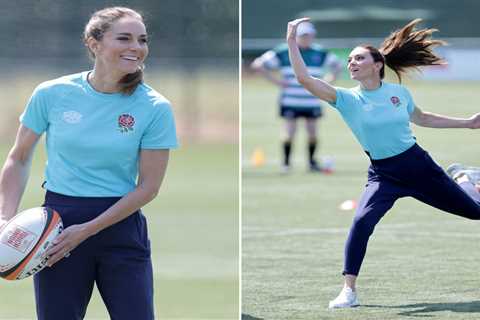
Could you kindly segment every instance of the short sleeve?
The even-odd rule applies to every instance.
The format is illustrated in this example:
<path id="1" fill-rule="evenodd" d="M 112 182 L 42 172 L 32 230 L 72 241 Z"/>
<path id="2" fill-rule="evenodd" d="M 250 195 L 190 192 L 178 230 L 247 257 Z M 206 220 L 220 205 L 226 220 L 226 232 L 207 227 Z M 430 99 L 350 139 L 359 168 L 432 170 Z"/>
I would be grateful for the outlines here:
<path id="1" fill-rule="evenodd" d="M 142 138 L 141 145 L 141 149 L 168 149 L 177 148 L 178 146 L 174 116 L 169 103 L 164 102 L 155 106 L 156 109 L 151 122 L 147 128 Z"/>
<path id="2" fill-rule="evenodd" d="M 49 121 L 48 117 L 49 111 L 49 105 L 47 97 L 47 89 L 39 86 L 34 91 L 24 111 L 20 117 L 20 122 L 26 127 L 30 129 L 36 133 L 40 135 L 47 130 L 48 125 Z"/>
<path id="3" fill-rule="evenodd" d="M 336 101 L 332 103 L 328 103 L 332 106 L 337 109 L 342 113 L 348 111 L 353 106 L 357 103 L 357 99 L 355 95 L 351 90 L 344 88 L 339 87 L 335 87 L 336 93 Z"/>
<path id="4" fill-rule="evenodd" d="M 280 66 L 280 61 L 275 51 L 274 50 L 270 50 L 266 52 L 260 57 L 262 64 L 266 69 L 271 70 L 275 70 L 279 68 Z"/>
<path id="5" fill-rule="evenodd" d="M 415 108 L 415 104 L 413 100 L 413 98 L 410 93 L 408 89 L 404 88 L 406 93 L 407 99 L 407 112 L 410 114 L 412 114 Z"/>

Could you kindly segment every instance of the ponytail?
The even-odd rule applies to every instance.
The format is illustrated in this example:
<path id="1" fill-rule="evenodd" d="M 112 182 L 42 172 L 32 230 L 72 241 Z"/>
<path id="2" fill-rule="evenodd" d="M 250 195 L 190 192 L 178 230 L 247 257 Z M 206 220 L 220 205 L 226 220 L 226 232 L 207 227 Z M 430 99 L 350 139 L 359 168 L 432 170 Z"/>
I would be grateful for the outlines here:
<path id="1" fill-rule="evenodd" d="M 127 74 L 122 78 L 121 78 L 119 82 L 120 90 L 123 94 L 129 95 L 133 94 L 133 93 L 139 84 L 143 82 L 143 66 L 142 68 L 133 73 Z"/>
<path id="2" fill-rule="evenodd" d="M 433 47 L 446 45 L 446 41 L 431 39 L 432 33 L 439 30 L 435 29 L 427 29 L 415 30 L 415 26 L 423 20 L 419 19 L 415 19 L 401 29 L 394 32 L 384 40 L 378 51 L 381 55 L 384 63 L 395 72 L 401 83 L 401 75 L 411 68 L 417 69 L 421 66 L 442 65 L 447 64 L 444 60 L 438 56 L 433 51 Z M 383 78 L 384 69 L 382 67 L 381 74 L 381 78 Z"/>

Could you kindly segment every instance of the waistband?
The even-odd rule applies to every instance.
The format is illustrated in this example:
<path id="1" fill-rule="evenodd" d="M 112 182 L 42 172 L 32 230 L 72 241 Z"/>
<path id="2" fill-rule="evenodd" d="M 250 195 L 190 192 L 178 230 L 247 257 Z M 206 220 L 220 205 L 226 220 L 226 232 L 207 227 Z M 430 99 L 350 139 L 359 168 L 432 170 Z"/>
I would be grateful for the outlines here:
<path id="1" fill-rule="evenodd" d="M 369 158 L 371 163 L 374 164 L 378 164 L 387 163 L 393 161 L 401 160 L 403 158 L 410 156 L 410 155 L 420 151 L 425 151 L 416 143 L 406 150 L 394 156 L 386 158 L 380 159 L 372 159 L 369 152 L 365 150 L 365 152 Z"/>
<path id="2" fill-rule="evenodd" d="M 103 206 L 107 206 L 112 205 L 121 199 L 121 197 L 83 197 L 71 196 L 60 194 L 47 190 L 45 197 L 45 204 L 51 204 L 72 206 L 79 207 Z"/>

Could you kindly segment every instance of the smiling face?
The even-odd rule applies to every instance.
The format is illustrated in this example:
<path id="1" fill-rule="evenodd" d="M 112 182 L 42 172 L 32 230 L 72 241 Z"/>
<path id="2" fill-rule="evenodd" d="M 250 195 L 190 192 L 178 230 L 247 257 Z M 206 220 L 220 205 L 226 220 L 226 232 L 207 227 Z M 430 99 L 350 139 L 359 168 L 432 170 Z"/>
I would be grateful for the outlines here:
<path id="1" fill-rule="evenodd" d="M 384 64 L 381 62 L 375 62 L 369 50 L 365 48 L 361 47 L 356 47 L 350 54 L 348 58 L 348 69 L 350 73 L 351 78 L 358 81 L 362 81 L 368 79 L 380 78 L 380 70 Z"/>
<path id="2" fill-rule="evenodd" d="M 95 69 L 104 72 L 109 73 L 116 77 L 120 78 L 127 74 L 136 72 L 142 66 L 144 61 L 148 54 L 147 35 L 145 25 L 140 19 L 129 16 L 125 16 L 112 23 L 109 29 L 104 32 L 103 36 L 100 40 L 96 40 L 92 37 L 87 40 L 87 44 L 95 57 Z"/>

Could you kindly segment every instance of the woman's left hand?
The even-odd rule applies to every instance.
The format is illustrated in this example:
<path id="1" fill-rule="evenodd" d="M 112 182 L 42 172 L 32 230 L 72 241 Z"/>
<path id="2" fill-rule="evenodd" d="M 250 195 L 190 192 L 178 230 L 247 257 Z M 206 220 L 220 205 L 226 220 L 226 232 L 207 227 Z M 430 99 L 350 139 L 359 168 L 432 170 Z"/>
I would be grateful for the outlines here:
<path id="1" fill-rule="evenodd" d="M 469 128 L 474 129 L 480 129 L 480 113 L 478 113 L 469 118 L 470 122 L 471 122 Z"/>
<path id="2" fill-rule="evenodd" d="M 85 226 L 80 224 L 81 225 L 72 225 L 63 230 L 61 234 L 53 240 L 53 246 L 45 253 L 49 258 L 47 264 L 50 267 L 63 258 L 68 258 L 70 252 L 78 246 L 82 242 L 89 237 Z"/>

